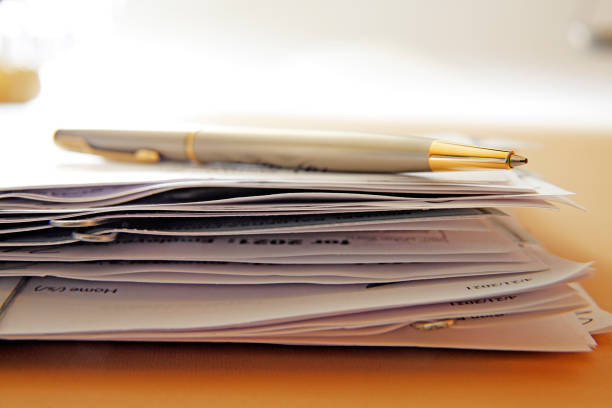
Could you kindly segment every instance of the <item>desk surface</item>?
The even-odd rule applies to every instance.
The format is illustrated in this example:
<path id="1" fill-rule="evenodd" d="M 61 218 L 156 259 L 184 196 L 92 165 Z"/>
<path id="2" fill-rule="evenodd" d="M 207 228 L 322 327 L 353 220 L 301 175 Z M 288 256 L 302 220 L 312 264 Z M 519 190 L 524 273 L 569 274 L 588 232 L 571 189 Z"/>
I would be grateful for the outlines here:
<path id="1" fill-rule="evenodd" d="M 569 354 L 494 352 L 406 348 L 349 348 L 214 344 L 171 344 L 56 342 L 0 342 L 0 407 L 58 406 L 67 407 L 128 406 L 132 407 L 181 406 L 270 406 L 277 405 L 299 407 L 352 406 L 449 406 L 460 407 L 533 405 L 542 406 L 608 406 L 612 400 L 610 369 L 612 365 L 612 335 L 601 335 L 596 337 L 600 345 L 593 353 Z M 563 208 L 559 211 L 522 210 L 518 213 L 531 232 L 557 254 L 576 260 L 593 260 L 597 261 L 598 275 L 583 284 L 603 308 L 612 311 L 612 254 L 609 235 L 612 219 L 608 203 L 612 196 L 608 167 L 612 151 L 612 138 L 568 134 L 530 135 L 523 132 L 511 132 L 507 135 L 544 142 L 546 150 L 526 149 L 531 169 L 577 194 L 576 200 L 589 209 L 587 213 L 571 208 Z"/>

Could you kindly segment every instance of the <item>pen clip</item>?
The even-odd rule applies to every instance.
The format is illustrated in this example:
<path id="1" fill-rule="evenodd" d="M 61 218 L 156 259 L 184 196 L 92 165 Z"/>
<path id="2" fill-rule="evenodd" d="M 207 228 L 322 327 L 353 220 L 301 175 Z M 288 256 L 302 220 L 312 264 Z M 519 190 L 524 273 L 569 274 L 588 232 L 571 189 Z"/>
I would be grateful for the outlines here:
<path id="1" fill-rule="evenodd" d="M 157 151 L 149 149 L 139 149 L 134 152 L 122 152 L 110 150 L 106 150 L 93 147 L 83 137 L 70 135 L 59 134 L 57 131 L 54 136 L 55 143 L 61 147 L 67 150 L 98 155 L 108 159 L 127 162 L 150 163 L 155 163 L 160 161 L 160 155 Z"/>

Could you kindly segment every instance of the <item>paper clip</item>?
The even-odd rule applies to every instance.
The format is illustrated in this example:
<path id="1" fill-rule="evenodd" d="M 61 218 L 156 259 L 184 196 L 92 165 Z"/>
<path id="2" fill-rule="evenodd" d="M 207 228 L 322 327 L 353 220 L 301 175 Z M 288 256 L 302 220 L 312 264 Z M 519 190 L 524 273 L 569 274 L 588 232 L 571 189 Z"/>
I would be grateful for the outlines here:
<path id="1" fill-rule="evenodd" d="M 92 234 L 76 232 L 72 232 L 72 237 L 77 240 L 84 242 L 89 242 L 102 243 L 113 242 L 116 238 L 117 234 L 116 232 L 105 234 Z"/>
<path id="2" fill-rule="evenodd" d="M 80 219 L 74 220 L 68 219 L 66 220 L 63 219 L 59 220 L 50 220 L 49 224 L 55 227 L 66 228 L 72 228 L 87 227 L 96 226 L 102 223 L 100 220 L 92 219 Z"/>
<path id="3" fill-rule="evenodd" d="M 441 319 L 443 320 L 420 321 L 409 324 L 412 327 L 419 330 L 423 330 L 427 331 L 448 328 L 452 326 L 456 323 L 456 319 Z"/>

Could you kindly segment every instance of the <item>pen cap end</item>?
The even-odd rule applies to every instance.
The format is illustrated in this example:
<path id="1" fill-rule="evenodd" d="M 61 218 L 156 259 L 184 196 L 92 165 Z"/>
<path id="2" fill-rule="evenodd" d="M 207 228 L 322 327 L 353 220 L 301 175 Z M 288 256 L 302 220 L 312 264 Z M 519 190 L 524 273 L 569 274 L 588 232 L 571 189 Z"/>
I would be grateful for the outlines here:
<path id="1" fill-rule="evenodd" d="M 89 145 L 82 137 L 76 136 L 70 134 L 66 134 L 64 130 L 58 130 L 54 133 L 53 138 L 54 142 L 59 146 L 67 150 L 85 153 L 89 153 Z"/>
<path id="2" fill-rule="evenodd" d="M 91 145 L 84 136 L 74 133 L 83 131 L 75 131 L 57 130 L 54 134 L 54 140 L 57 145 L 67 150 L 76 152 L 92 154 L 101 156 L 107 159 L 121 161 L 143 163 L 155 163 L 161 160 L 160 152 L 150 149 L 137 149 L 134 151 L 119 151 L 97 148 Z"/>

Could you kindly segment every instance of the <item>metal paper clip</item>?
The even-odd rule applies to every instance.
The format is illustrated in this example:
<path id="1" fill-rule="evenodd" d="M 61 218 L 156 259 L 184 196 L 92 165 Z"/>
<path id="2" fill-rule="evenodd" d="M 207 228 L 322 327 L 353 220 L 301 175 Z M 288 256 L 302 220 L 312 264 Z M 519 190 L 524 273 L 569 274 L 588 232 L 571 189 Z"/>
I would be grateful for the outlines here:
<path id="1" fill-rule="evenodd" d="M 85 242 L 93 242 L 98 243 L 113 242 L 116 238 L 117 234 L 116 232 L 105 234 L 92 234 L 76 232 L 72 232 L 72 237 L 77 240 Z"/>
<path id="2" fill-rule="evenodd" d="M 55 227 L 66 228 L 72 228 L 87 227 L 96 226 L 102 223 L 100 220 L 92 219 L 81 219 L 73 220 L 69 219 L 65 220 L 64 218 L 59 220 L 49 220 L 50 225 Z"/>
<path id="3" fill-rule="evenodd" d="M 410 326 L 416 329 L 421 330 L 427 330 L 425 331 L 434 330 L 448 328 L 452 326 L 456 323 L 456 319 L 441 319 L 443 320 L 420 321 L 410 324 Z"/>

